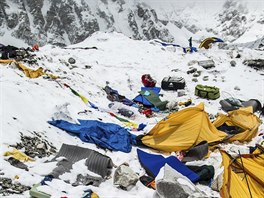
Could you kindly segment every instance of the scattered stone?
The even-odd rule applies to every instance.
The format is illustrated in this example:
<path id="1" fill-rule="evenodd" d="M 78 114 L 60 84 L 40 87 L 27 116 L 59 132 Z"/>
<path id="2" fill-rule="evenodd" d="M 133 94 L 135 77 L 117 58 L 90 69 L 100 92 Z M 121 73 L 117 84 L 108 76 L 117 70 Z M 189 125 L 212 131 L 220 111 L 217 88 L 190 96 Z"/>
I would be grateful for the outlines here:
<path id="1" fill-rule="evenodd" d="M 199 62 L 194 60 L 193 60 L 189 62 L 188 61 L 188 66 L 194 65 L 195 64 Z"/>
<path id="2" fill-rule="evenodd" d="M 209 80 L 209 76 L 204 76 L 203 79 L 204 81 L 208 81 Z"/>
<path id="3" fill-rule="evenodd" d="M 76 60 L 75 59 L 71 57 L 71 58 L 68 59 L 68 62 L 71 64 L 75 64 L 76 62 Z"/>
<path id="4" fill-rule="evenodd" d="M 264 59 L 252 59 L 248 60 L 244 60 L 243 64 L 247 65 L 248 66 L 252 67 L 258 70 L 263 69 L 264 69 Z"/>
<path id="5" fill-rule="evenodd" d="M 45 144 L 43 143 L 41 143 L 37 145 L 37 149 L 46 149 L 45 146 Z"/>
<path id="6" fill-rule="evenodd" d="M 198 82 L 198 79 L 197 78 L 193 78 L 192 81 L 194 82 Z"/>
<path id="7" fill-rule="evenodd" d="M 85 69 L 91 69 L 92 67 L 93 66 L 87 65 L 85 65 Z"/>
<path id="8" fill-rule="evenodd" d="M 196 72 L 193 74 L 193 77 L 199 77 L 201 74 L 202 73 Z"/>
<path id="9" fill-rule="evenodd" d="M 198 65 L 202 66 L 204 69 L 209 69 L 216 66 L 215 65 L 215 64 L 213 60 L 206 60 L 202 61 L 198 61 Z"/>
<path id="10" fill-rule="evenodd" d="M 172 69 L 171 72 L 178 72 L 180 70 L 178 69 Z"/>
<path id="11" fill-rule="evenodd" d="M 31 157 L 31 158 L 35 158 L 36 156 L 40 158 L 46 157 L 56 153 L 56 148 L 50 143 L 40 135 L 35 132 L 34 133 L 35 137 L 25 136 L 21 133 L 21 142 L 16 144 L 17 145 L 9 145 L 19 150 L 23 149 L 25 154 Z"/>
<path id="12" fill-rule="evenodd" d="M 241 58 L 241 55 L 239 53 L 234 57 L 237 58 Z"/>
<path id="13" fill-rule="evenodd" d="M 177 90 L 178 97 L 180 97 L 186 95 L 184 90 Z"/>
<path id="14" fill-rule="evenodd" d="M 192 67 L 187 71 L 187 74 L 191 74 L 197 71 L 197 69 Z"/>
<path id="15" fill-rule="evenodd" d="M 0 177 L 0 187 L 1 185 L 0 194 L 2 194 L 4 196 L 15 194 L 21 194 L 25 191 L 30 190 L 30 187 L 28 186 L 23 185 L 19 183 L 13 183 L 11 179 L 10 178 Z"/>
<path id="16" fill-rule="evenodd" d="M 230 60 L 230 65 L 233 67 L 237 66 L 236 65 L 236 63 L 233 59 L 231 62 Z"/>
<path id="17" fill-rule="evenodd" d="M 237 85 L 236 87 L 235 85 L 234 90 L 238 90 L 239 92 L 240 89 Z"/>

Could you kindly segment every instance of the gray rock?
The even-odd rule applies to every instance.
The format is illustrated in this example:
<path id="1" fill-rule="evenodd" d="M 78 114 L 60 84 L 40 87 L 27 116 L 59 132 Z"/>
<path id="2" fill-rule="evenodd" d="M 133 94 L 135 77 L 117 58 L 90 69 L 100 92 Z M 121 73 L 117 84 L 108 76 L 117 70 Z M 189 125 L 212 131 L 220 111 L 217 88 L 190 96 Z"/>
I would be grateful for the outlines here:
<path id="1" fill-rule="evenodd" d="M 237 66 L 236 65 L 236 61 L 232 60 L 231 62 L 230 60 L 230 65 L 233 67 Z"/>
<path id="2" fill-rule="evenodd" d="M 252 67 L 258 70 L 260 69 L 264 69 L 264 59 L 248 59 L 250 60 L 246 60 L 242 63 L 248 66 Z"/>
<path id="3" fill-rule="evenodd" d="M 240 89 L 237 85 L 236 87 L 235 85 L 234 90 L 238 90 L 239 92 Z"/>
<path id="4" fill-rule="evenodd" d="M 201 74 L 202 73 L 196 72 L 193 74 L 193 77 L 199 77 Z"/>
<path id="5" fill-rule="evenodd" d="M 206 60 L 202 61 L 198 61 L 198 65 L 202 66 L 204 69 L 209 69 L 216 66 L 215 65 L 215 64 L 213 60 Z"/>
<path id="6" fill-rule="evenodd" d="M 198 82 L 198 79 L 197 78 L 193 78 L 192 81 L 194 82 Z"/>
<path id="7" fill-rule="evenodd" d="M 178 97 L 180 97 L 186 95 L 185 92 L 185 90 L 177 90 Z"/>
<path id="8" fill-rule="evenodd" d="M 209 76 L 204 76 L 203 79 L 203 81 L 208 81 L 209 80 Z"/>
<path id="9" fill-rule="evenodd" d="M 71 57 L 71 58 L 68 59 L 68 62 L 71 64 L 75 64 L 76 62 L 76 60 L 75 59 Z"/>
<path id="10" fill-rule="evenodd" d="M 197 69 L 192 67 L 187 71 L 187 74 L 191 74 L 197 71 Z"/>

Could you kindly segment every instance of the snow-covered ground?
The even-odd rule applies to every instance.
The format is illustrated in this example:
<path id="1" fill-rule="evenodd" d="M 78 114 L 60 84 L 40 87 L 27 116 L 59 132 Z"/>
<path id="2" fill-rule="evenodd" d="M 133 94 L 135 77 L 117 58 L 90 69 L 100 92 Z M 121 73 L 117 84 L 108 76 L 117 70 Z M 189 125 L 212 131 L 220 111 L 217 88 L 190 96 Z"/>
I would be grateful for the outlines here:
<path id="1" fill-rule="evenodd" d="M 104 33 L 98 32 L 91 37 L 80 43 L 67 47 L 69 48 L 97 46 L 98 50 L 92 49 L 63 49 L 51 46 L 42 47 L 36 54 L 40 59 L 38 64 L 61 78 L 57 80 L 51 80 L 41 77 L 34 79 L 27 78 L 21 71 L 10 66 L 0 65 L 1 107 L 1 132 L 0 137 L 1 145 L 0 170 L 4 177 L 9 177 L 14 181 L 30 186 L 40 182 L 54 167 L 54 163 L 47 165 L 43 162 L 55 156 L 25 163 L 29 166 L 29 171 L 16 168 L 10 165 L 3 156 L 4 151 L 12 150 L 7 146 L 20 142 L 20 132 L 31 137 L 34 130 L 49 141 L 59 150 L 63 143 L 81 146 L 95 150 L 110 157 L 117 166 L 123 163 L 127 162 L 133 170 L 140 175 L 146 173 L 137 160 L 136 147 L 129 153 L 107 151 L 97 148 L 94 144 L 86 143 L 47 123 L 56 111 L 56 107 L 68 103 L 70 115 L 75 119 L 100 119 L 104 122 L 116 123 L 123 126 L 121 122 L 107 114 L 87 107 L 79 98 L 71 93 L 69 89 L 58 85 L 66 83 L 101 108 L 108 108 L 109 101 L 103 89 L 108 81 L 110 87 L 118 90 L 120 94 L 132 99 L 136 96 L 142 85 L 140 77 L 144 74 L 150 74 L 157 82 L 159 87 L 164 76 L 180 76 L 186 79 L 186 96 L 177 97 L 177 92 L 167 91 L 161 91 L 161 100 L 180 101 L 192 100 L 195 105 L 204 102 L 207 113 L 215 114 L 221 112 L 219 100 L 231 96 L 244 100 L 255 98 L 264 103 L 264 82 L 263 71 L 257 71 L 242 64 L 243 60 L 247 59 L 264 57 L 264 52 L 244 49 L 230 51 L 218 49 L 216 45 L 210 50 L 200 50 L 196 53 L 190 54 L 184 54 L 181 48 L 164 47 L 152 41 L 136 41 L 118 33 Z M 50 186 L 40 187 L 53 194 L 52 197 L 59 197 L 65 195 L 60 191 L 68 192 L 67 196 L 72 198 L 79 197 L 84 189 L 91 189 L 101 197 L 114 198 L 124 197 L 131 198 L 135 197 L 148 198 L 153 197 L 154 191 L 147 188 L 138 181 L 135 187 L 128 192 L 117 188 L 113 185 L 113 168 L 112 177 L 101 184 L 100 187 L 88 186 L 73 187 L 60 180 L 53 180 Z M 213 85 L 219 87 L 221 91 L 221 97 L 214 101 L 210 101 L 196 97 L 193 92 L 197 84 Z M 192 74 L 186 74 L 189 68 L 188 63 L 192 61 L 208 60 L 213 59 L 217 67 L 208 70 L 204 69 L 196 63 L 190 66 L 202 71 L 197 83 L 192 81 Z M 146 133 L 161 119 L 168 114 L 159 114 L 152 118 L 147 118 L 138 113 L 134 122 L 148 124 L 143 132 L 131 132 L 137 135 Z M 213 164 L 217 171 L 220 167 L 221 159 L 219 154 L 213 153 L 209 159 L 200 163 Z M 76 176 L 75 170 L 84 170 L 83 163 L 75 164 L 71 174 L 64 175 L 63 179 L 67 178 L 71 179 Z M 219 196 L 218 193 L 205 186 L 198 186 L 210 196 Z M 76 60 L 75 67 L 65 65 L 70 57 Z M 23 194 L 9 197 L 29 197 L 29 191 Z M 253 145 L 261 137 L 255 137 L 249 145 Z M 235 60 L 237 64 L 234 68 L 230 64 L 230 60 Z M 85 109 L 90 110 L 87 114 L 77 114 Z M 202 81 L 204 76 L 209 76 L 209 81 Z M 241 58 L 234 58 L 237 53 L 241 54 Z M 237 85 L 241 90 L 234 90 Z M 222 146 L 229 148 L 230 144 Z M 149 152 L 154 152 L 147 149 L 142 149 Z M 259 131 L 263 131 L 263 124 Z"/>

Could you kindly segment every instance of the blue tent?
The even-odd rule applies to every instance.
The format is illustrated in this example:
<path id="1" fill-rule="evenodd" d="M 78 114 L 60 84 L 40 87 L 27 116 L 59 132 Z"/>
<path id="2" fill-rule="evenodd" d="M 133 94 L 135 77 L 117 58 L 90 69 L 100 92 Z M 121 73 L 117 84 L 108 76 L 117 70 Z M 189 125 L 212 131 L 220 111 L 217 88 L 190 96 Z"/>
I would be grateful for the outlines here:
<path id="1" fill-rule="evenodd" d="M 166 164 L 170 165 L 172 168 L 176 170 L 189 179 L 194 183 L 198 181 L 200 179 L 199 175 L 194 172 L 181 162 L 174 156 L 170 156 L 166 158 L 160 155 L 156 155 L 147 153 L 139 149 L 137 149 L 137 152 L 139 160 L 141 165 L 146 171 L 150 176 L 155 177 L 157 176 L 161 168 Z"/>
<path id="2" fill-rule="evenodd" d="M 122 151 L 127 153 L 131 151 L 132 144 L 136 144 L 136 136 L 130 133 L 124 128 L 118 125 L 110 123 L 105 123 L 95 120 L 78 120 L 80 124 L 75 124 L 62 120 L 54 120 L 52 121 L 48 121 L 48 123 L 61 129 L 74 134 L 78 135 L 81 140 L 85 142 L 94 143 L 100 147 L 115 151 Z"/>

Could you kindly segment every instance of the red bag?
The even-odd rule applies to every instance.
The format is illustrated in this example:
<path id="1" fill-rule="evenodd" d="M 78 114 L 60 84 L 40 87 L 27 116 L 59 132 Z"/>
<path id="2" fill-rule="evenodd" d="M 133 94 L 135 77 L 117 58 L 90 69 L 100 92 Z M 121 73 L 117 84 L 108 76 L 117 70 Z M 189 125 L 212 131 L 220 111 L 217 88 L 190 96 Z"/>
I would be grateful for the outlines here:
<path id="1" fill-rule="evenodd" d="M 142 75 L 141 79 L 144 86 L 147 87 L 155 87 L 156 83 L 156 80 L 153 80 L 151 76 L 149 75 L 151 74 L 146 74 Z"/>

